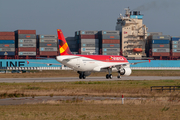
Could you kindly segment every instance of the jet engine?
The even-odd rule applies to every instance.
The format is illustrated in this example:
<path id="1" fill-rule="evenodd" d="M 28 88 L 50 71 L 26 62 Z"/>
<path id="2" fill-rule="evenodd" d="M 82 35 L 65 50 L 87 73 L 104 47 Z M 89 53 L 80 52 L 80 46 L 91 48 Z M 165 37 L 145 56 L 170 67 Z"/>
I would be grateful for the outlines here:
<path id="1" fill-rule="evenodd" d="M 128 67 L 129 68 L 124 68 L 120 69 L 120 75 L 124 75 L 129 76 L 132 72 L 132 70 Z"/>

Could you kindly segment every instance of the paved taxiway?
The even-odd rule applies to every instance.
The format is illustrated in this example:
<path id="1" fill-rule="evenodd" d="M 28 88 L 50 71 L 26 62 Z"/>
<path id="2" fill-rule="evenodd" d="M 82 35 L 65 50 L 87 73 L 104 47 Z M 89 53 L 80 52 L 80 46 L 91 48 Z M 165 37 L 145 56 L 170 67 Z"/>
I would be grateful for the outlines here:
<path id="1" fill-rule="evenodd" d="M 85 79 L 80 79 L 77 77 L 63 77 L 47 78 L 1 78 L 0 80 L 1 84 L 2 82 L 9 83 L 17 83 L 34 82 L 65 82 L 82 81 L 101 81 L 118 80 L 180 80 L 180 76 L 122 76 L 122 78 L 121 79 L 117 79 L 114 75 L 114 78 L 112 79 L 107 79 L 104 77 L 88 77 Z"/>

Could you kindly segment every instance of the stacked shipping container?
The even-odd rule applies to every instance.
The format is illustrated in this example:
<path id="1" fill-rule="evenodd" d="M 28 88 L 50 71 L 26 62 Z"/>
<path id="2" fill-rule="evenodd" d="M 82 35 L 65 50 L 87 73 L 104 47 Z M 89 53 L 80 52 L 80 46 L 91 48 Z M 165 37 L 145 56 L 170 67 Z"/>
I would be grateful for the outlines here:
<path id="1" fill-rule="evenodd" d="M 180 37 L 172 37 L 171 44 L 172 52 L 172 56 L 175 57 L 180 57 Z"/>
<path id="2" fill-rule="evenodd" d="M 15 55 L 15 36 L 14 32 L 0 32 L 0 55 L 6 55 L 10 56 L 11 55 Z"/>
<path id="3" fill-rule="evenodd" d="M 39 55 L 42 56 L 57 56 L 58 52 L 58 51 L 57 47 L 58 49 L 57 35 L 39 35 Z"/>
<path id="4" fill-rule="evenodd" d="M 101 31 L 99 32 L 100 38 L 100 47 L 101 49 L 100 52 L 101 50 L 100 54 L 105 55 L 120 55 L 120 36 L 119 31 Z"/>
<path id="5" fill-rule="evenodd" d="M 18 55 L 21 56 L 36 56 L 36 46 L 37 48 L 36 43 L 36 30 L 17 30 L 16 32 L 15 30 L 16 38 L 16 48 L 18 48 Z"/>
<path id="6" fill-rule="evenodd" d="M 149 44 L 149 48 L 152 49 L 152 56 L 170 56 L 170 43 L 171 37 L 168 35 L 152 35 L 154 36 L 150 36 L 148 40 Z"/>
<path id="7" fill-rule="evenodd" d="M 78 48 L 77 39 L 74 38 L 76 37 L 66 37 L 66 40 L 71 51 L 73 53 L 77 54 L 78 52 Z"/>
<path id="8" fill-rule="evenodd" d="M 99 42 L 98 35 L 98 31 L 77 31 L 76 34 L 75 38 L 79 39 L 77 40 L 79 44 L 79 52 L 78 50 L 79 54 L 81 54 L 85 55 L 92 54 L 99 54 Z"/>

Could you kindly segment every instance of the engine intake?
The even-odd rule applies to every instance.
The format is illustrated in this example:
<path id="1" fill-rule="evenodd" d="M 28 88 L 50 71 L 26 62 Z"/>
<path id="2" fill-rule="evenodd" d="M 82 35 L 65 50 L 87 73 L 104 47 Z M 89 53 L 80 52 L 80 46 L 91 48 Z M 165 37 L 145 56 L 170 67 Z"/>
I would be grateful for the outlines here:
<path id="1" fill-rule="evenodd" d="M 132 72 L 133 71 L 129 68 L 124 68 L 120 70 L 120 75 L 124 75 L 129 76 Z"/>

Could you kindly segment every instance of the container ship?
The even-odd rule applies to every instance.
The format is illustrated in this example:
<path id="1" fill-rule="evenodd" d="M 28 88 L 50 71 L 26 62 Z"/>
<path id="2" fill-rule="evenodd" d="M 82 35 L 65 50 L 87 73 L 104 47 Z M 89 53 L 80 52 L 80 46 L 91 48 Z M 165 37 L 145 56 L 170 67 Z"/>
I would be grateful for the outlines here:
<path id="1" fill-rule="evenodd" d="M 74 37 L 66 37 L 67 42 L 73 54 L 88 54 L 95 55 L 93 54 L 106 55 L 120 55 L 124 56 L 131 62 L 137 62 L 141 61 L 145 59 L 150 59 L 153 61 L 149 64 L 141 64 L 132 66 L 132 68 L 137 69 L 180 69 L 180 63 L 178 59 L 180 58 L 180 37 L 177 37 L 168 35 L 164 35 L 160 32 L 148 32 L 148 28 L 143 23 L 143 15 L 141 15 L 140 11 L 131 11 L 126 7 L 124 16 L 120 15 L 117 19 L 115 31 L 105 30 L 98 31 L 88 30 L 82 30 L 76 31 Z M 17 30 L 13 31 L 0 31 L 0 68 L 3 69 L 62 69 L 63 66 L 58 66 L 54 65 L 52 66 L 48 66 L 45 64 L 27 64 L 27 61 L 33 62 L 50 63 L 59 63 L 54 59 L 41 59 L 42 57 L 49 58 L 54 58 L 59 55 L 58 42 L 57 35 L 37 35 L 35 30 Z"/>

